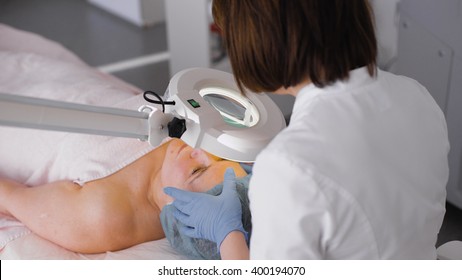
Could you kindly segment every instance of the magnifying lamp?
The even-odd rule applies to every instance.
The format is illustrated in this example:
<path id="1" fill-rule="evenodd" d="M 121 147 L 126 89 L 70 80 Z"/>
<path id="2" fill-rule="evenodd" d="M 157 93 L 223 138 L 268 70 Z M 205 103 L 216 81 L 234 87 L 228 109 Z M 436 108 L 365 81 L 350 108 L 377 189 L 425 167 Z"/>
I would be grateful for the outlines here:
<path id="1" fill-rule="evenodd" d="M 203 68 L 194 68 L 181 71 L 171 79 L 164 98 L 175 105 L 167 105 L 164 112 L 149 104 L 141 106 L 138 111 L 71 103 L 37 98 L 19 96 L 0 93 L 0 125 L 18 127 L 133 138 L 149 142 L 153 146 L 157 146 L 168 136 L 181 138 L 185 143 L 193 147 L 203 149 L 210 153 L 222 158 L 242 162 L 253 162 L 257 155 L 286 124 L 282 113 L 276 105 L 267 95 L 248 92 L 241 94 L 231 74 L 221 71 Z"/>

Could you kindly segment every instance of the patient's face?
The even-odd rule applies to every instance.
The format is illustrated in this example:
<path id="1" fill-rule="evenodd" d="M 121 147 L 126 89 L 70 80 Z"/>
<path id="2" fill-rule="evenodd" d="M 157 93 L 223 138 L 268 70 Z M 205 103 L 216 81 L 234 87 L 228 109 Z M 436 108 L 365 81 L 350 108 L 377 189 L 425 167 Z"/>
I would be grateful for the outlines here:
<path id="1" fill-rule="evenodd" d="M 174 139 L 169 142 L 161 172 L 161 178 L 163 186 L 172 186 L 191 191 L 198 192 L 203 192 L 212 188 L 223 181 L 225 170 L 230 167 L 233 168 L 237 177 L 241 177 L 247 175 L 239 163 L 223 160 L 199 149 L 195 149 L 185 144 L 181 139 Z"/>

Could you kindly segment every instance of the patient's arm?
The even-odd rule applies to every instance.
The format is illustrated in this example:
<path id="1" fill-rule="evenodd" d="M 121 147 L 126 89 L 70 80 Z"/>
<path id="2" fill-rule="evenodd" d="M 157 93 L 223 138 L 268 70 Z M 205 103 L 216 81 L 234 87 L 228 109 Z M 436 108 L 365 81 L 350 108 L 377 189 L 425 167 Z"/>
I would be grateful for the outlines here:
<path id="1" fill-rule="evenodd" d="M 126 199 L 122 199 L 122 192 L 104 191 L 105 188 L 83 188 L 69 181 L 59 181 L 36 187 L 28 187 L 8 180 L 0 180 L 0 211 L 10 214 L 22 222 L 34 232 L 44 238 L 73 251 L 84 253 L 93 253 L 119 249 L 133 245 L 133 236 L 137 226 L 133 226 L 133 210 Z"/>

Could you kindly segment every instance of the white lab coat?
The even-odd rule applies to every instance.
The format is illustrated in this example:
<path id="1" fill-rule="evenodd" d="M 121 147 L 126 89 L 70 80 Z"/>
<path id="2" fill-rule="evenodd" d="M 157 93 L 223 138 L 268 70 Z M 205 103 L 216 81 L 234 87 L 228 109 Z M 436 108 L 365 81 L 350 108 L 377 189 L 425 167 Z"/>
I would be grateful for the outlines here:
<path id="1" fill-rule="evenodd" d="M 311 85 L 304 87 L 297 95 L 290 124 L 285 130 L 281 132 L 257 158 L 249 190 L 253 229 L 250 247 L 251 259 L 436 259 L 435 243 L 445 212 L 446 185 L 449 171 L 447 158 L 449 147 L 446 124 L 443 114 L 427 90 L 413 80 L 378 70 L 377 78 L 371 78 L 364 67 L 350 72 L 350 79 L 321 89 Z"/>

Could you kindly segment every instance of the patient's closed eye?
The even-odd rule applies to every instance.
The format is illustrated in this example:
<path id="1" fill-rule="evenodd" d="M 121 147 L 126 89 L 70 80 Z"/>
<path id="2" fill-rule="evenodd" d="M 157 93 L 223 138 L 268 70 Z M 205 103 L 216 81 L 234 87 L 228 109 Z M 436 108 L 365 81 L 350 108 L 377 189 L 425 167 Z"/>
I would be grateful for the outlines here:
<path id="1" fill-rule="evenodd" d="M 203 166 L 201 167 L 195 168 L 192 172 L 189 178 L 189 184 L 191 184 L 193 183 L 205 174 L 206 172 L 209 168 L 209 166 Z"/>
<path id="2" fill-rule="evenodd" d="M 192 175 L 194 175 L 204 171 L 208 168 L 204 166 L 203 167 L 199 167 L 194 169 L 191 174 Z"/>

